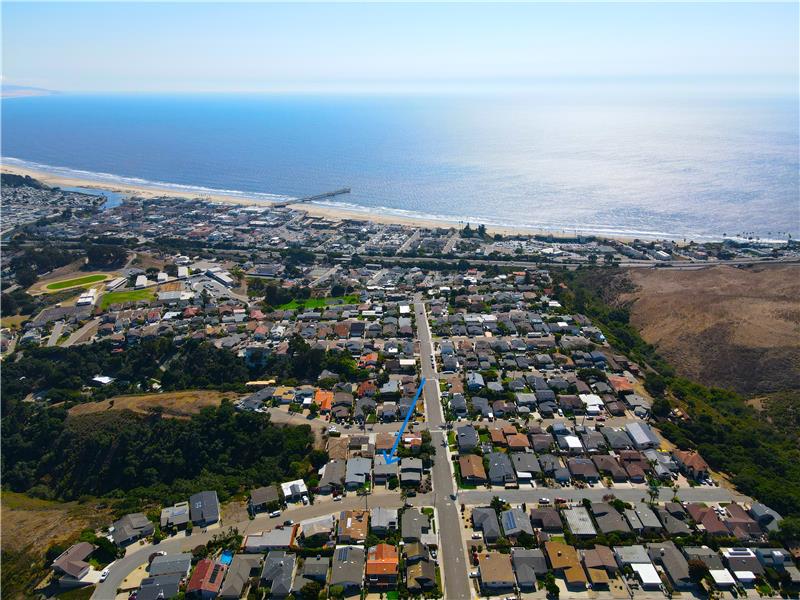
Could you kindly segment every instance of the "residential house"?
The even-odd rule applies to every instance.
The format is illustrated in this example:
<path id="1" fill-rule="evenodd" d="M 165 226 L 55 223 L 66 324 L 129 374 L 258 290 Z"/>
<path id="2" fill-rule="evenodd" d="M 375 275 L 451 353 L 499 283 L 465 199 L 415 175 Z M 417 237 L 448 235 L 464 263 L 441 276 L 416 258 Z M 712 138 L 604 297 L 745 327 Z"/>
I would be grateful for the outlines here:
<path id="1" fill-rule="evenodd" d="M 430 526 L 429 517 L 415 508 L 409 508 L 403 512 L 401 520 L 401 529 L 403 540 L 407 542 L 416 542 L 420 541 L 424 533 L 428 533 Z"/>
<path id="2" fill-rule="evenodd" d="M 369 512 L 365 510 L 342 511 L 339 519 L 338 536 L 338 540 L 340 544 L 360 544 L 364 542 L 368 533 L 368 526 Z"/>
<path id="3" fill-rule="evenodd" d="M 550 533 L 559 533 L 563 532 L 563 524 L 559 513 L 557 509 L 550 507 L 535 508 L 530 510 L 530 517 L 532 526 L 545 532 Z"/>
<path id="4" fill-rule="evenodd" d="M 706 480 L 709 476 L 709 468 L 707 463 L 697 451 L 693 450 L 681 450 L 677 449 L 672 452 L 682 472 L 692 479 L 697 480 Z"/>
<path id="5" fill-rule="evenodd" d="M 396 531 L 398 528 L 398 509 L 377 507 L 371 510 L 370 525 L 372 531 L 380 535 L 384 535 L 391 531 Z"/>
<path id="6" fill-rule="evenodd" d="M 472 425 L 466 425 L 456 429 L 456 439 L 458 447 L 460 453 L 467 453 L 478 447 L 480 442 L 478 433 Z"/>
<path id="7" fill-rule="evenodd" d="M 365 484 L 371 481 L 371 469 L 372 465 L 370 459 L 359 457 L 347 459 L 344 479 L 345 487 L 349 490 L 355 490 L 365 486 Z"/>
<path id="8" fill-rule="evenodd" d="M 187 552 L 182 554 L 169 554 L 156 556 L 151 562 L 148 569 L 151 576 L 156 576 L 174 573 L 179 573 L 184 577 L 188 575 L 191 568 L 192 555 Z"/>
<path id="9" fill-rule="evenodd" d="M 406 587 L 413 595 L 418 595 L 431 590 L 436 586 L 435 567 L 431 561 L 427 560 L 419 560 L 407 566 L 406 571 Z"/>
<path id="10" fill-rule="evenodd" d="M 592 585 L 593 589 L 608 586 L 612 577 L 616 577 L 619 571 L 615 556 L 611 548 L 601 545 L 596 545 L 594 548 L 582 550 L 580 553 L 585 570 Z"/>
<path id="11" fill-rule="evenodd" d="M 127 545 L 135 541 L 154 534 L 154 524 L 142 513 L 133 513 L 124 516 L 112 524 L 112 538 L 115 544 L 122 546 Z"/>
<path id="12" fill-rule="evenodd" d="M 216 562 L 207 558 L 199 560 L 196 566 L 187 585 L 186 592 L 190 597 L 200 598 L 204 600 L 216 598 L 221 588 L 227 568 L 227 566 Z"/>
<path id="13" fill-rule="evenodd" d="M 377 454 L 373 459 L 373 480 L 376 485 L 385 484 L 392 478 L 397 478 L 398 474 L 398 465 L 397 461 L 387 464 L 386 457 L 381 454 Z"/>
<path id="14" fill-rule="evenodd" d="M 173 506 L 163 508 L 160 515 L 160 525 L 161 529 L 172 528 L 182 529 L 189 523 L 190 517 L 190 512 L 189 503 L 184 501 L 177 503 Z"/>
<path id="15" fill-rule="evenodd" d="M 491 544 L 497 542 L 502 536 L 500 525 L 496 512 L 493 508 L 487 507 L 477 507 L 472 510 L 471 516 L 474 529 L 482 532 L 486 542 Z"/>
<path id="16" fill-rule="evenodd" d="M 533 530 L 530 519 L 526 513 L 521 508 L 513 508 L 501 512 L 500 519 L 506 539 L 516 540 L 523 532 L 533 536 Z"/>
<path id="17" fill-rule="evenodd" d="M 147 577 L 141 580 L 139 588 L 136 595 L 136 599 L 147 600 L 161 600 L 174 597 L 178 594 L 182 576 L 177 573 Z"/>
<path id="18" fill-rule="evenodd" d="M 538 549 L 511 548 L 511 558 L 513 567 L 516 577 L 517 584 L 520 590 L 528 592 L 536 590 L 536 585 L 537 579 L 545 576 L 549 570 L 545 556 L 542 550 Z"/>
<path id="19" fill-rule="evenodd" d="M 672 541 L 665 541 L 663 542 L 647 544 L 648 552 L 650 558 L 654 564 L 660 565 L 669 578 L 674 588 L 678 590 L 687 589 L 694 586 L 689 574 L 689 567 L 688 562 L 681 552 Z"/>
<path id="20" fill-rule="evenodd" d="M 256 574 L 261 564 L 261 555 L 254 555 L 236 554 L 229 566 L 221 588 L 217 597 L 228 600 L 237 600 L 241 598 L 252 576 Z"/>
<path id="21" fill-rule="evenodd" d="M 402 486 L 409 486 L 416 487 L 421 483 L 422 477 L 423 464 L 421 459 L 413 458 L 403 458 L 400 462 L 400 482 Z"/>
<path id="22" fill-rule="evenodd" d="M 461 478 L 463 482 L 475 485 L 485 484 L 487 480 L 482 458 L 472 454 L 460 455 L 458 461 Z"/>
<path id="23" fill-rule="evenodd" d="M 574 536 L 582 538 L 588 538 L 596 536 L 597 532 L 587 509 L 582 506 L 578 506 L 566 509 L 562 513 L 566 522 L 568 529 Z"/>
<path id="24" fill-rule="evenodd" d="M 266 586 L 270 588 L 270 598 L 285 598 L 291 594 L 295 567 L 295 555 L 287 553 L 281 550 L 271 550 L 266 557 L 261 572 L 261 580 Z"/>
<path id="25" fill-rule="evenodd" d="M 384 543 L 380 543 L 368 549 L 366 564 L 366 584 L 372 589 L 384 590 L 389 589 L 393 589 L 397 583 L 399 563 L 399 558 L 397 548 L 393 545 Z"/>
<path id="26" fill-rule="evenodd" d="M 592 514 L 601 533 L 605 534 L 614 533 L 630 533 L 631 529 L 623 514 L 619 512 L 609 504 L 605 502 L 593 502 L 591 505 Z"/>
<path id="27" fill-rule="evenodd" d="M 88 574 L 91 567 L 87 560 L 97 547 L 87 542 L 80 542 L 71 546 L 63 552 L 53 561 L 52 566 L 54 573 L 61 576 L 59 580 L 62 584 L 76 583 Z"/>
<path id="28" fill-rule="evenodd" d="M 364 548 L 357 546 L 348 545 L 337 547 L 334 553 L 330 578 L 329 583 L 331 587 L 336 586 L 340 586 L 344 589 L 346 596 L 355 593 L 359 593 L 363 585 L 364 574 L 366 558 Z"/>
<path id="29" fill-rule="evenodd" d="M 512 564 L 511 557 L 507 554 L 496 552 L 481 553 L 478 558 L 478 566 L 482 592 L 488 595 L 499 593 L 510 590 L 514 588 L 516 581 Z"/>
<path id="30" fill-rule="evenodd" d="M 279 505 L 280 499 L 277 487 L 273 485 L 252 489 L 250 496 L 249 505 L 252 512 L 267 511 L 270 507 Z"/>
<path id="31" fill-rule="evenodd" d="M 558 576 L 562 576 L 569 590 L 584 591 L 588 582 L 587 576 L 581 564 L 580 558 L 577 551 L 574 547 L 561 542 L 547 541 L 545 544 L 545 552 L 552 569 Z"/>
<path id="32" fill-rule="evenodd" d="M 507 454 L 498 452 L 493 452 L 488 455 L 489 467 L 489 480 L 494 485 L 511 485 L 516 484 L 517 479 L 510 459 Z"/>
<path id="33" fill-rule="evenodd" d="M 324 494 L 330 494 L 342 490 L 345 484 L 346 468 L 349 460 L 334 459 L 325 464 L 321 470 L 321 476 L 318 487 L 319 493 Z"/>

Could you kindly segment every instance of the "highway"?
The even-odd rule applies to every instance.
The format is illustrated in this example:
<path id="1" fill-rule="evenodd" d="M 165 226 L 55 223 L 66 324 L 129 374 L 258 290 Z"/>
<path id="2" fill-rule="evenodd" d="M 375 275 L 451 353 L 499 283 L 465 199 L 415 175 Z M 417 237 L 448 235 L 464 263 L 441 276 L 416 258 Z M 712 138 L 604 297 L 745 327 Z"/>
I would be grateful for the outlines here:
<path id="1" fill-rule="evenodd" d="M 469 600 L 472 596 L 467 569 L 466 554 L 461 533 L 462 526 L 457 501 L 452 500 L 456 493 L 456 487 L 446 443 L 446 431 L 442 429 L 445 424 L 439 390 L 439 383 L 436 371 L 432 366 L 433 349 L 430 331 L 423 302 L 417 301 L 415 305 L 416 326 L 420 347 L 420 355 L 422 376 L 427 380 L 423 393 L 425 405 L 427 423 L 437 455 L 432 470 L 433 502 L 438 518 L 438 530 L 440 538 L 440 569 L 443 577 L 444 597 L 450 600 Z"/>

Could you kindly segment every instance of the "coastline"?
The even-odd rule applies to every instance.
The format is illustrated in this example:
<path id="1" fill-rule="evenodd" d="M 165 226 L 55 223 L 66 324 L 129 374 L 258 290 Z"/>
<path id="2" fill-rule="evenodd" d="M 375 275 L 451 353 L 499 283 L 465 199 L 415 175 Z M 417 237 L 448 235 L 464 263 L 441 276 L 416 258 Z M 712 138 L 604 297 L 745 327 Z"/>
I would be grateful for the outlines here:
<path id="1" fill-rule="evenodd" d="M 269 201 L 217 193 L 208 193 L 164 187 L 137 185 L 126 183 L 98 181 L 90 179 L 56 174 L 41 170 L 2 163 L 0 167 L 1 172 L 33 177 L 45 184 L 55 187 L 78 187 L 102 191 L 107 191 L 145 198 L 153 198 L 166 196 L 188 199 L 202 199 L 214 202 L 236 204 L 246 206 L 269 206 Z M 312 217 L 324 218 L 335 221 L 350 220 L 376 223 L 386 225 L 393 224 L 432 229 L 438 228 L 457 229 L 463 225 L 463 221 L 400 215 L 354 210 L 336 206 L 310 203 L 289 204 L 293 210 L 303 212 Z M 542 229 L 531 227 L 515 227 L 486 224 L 486 231 L 491 234 L 531 236 L 536 235 L 543 235 L 566 239 L 574 238 L 575 232 Z M 648 237 L 641 235 L 621 235 L 587 232 L 580 234 L 608 240 L 631 241 L 636 237 Z M 471 225 L 475 227 L 481 223 L 476 222 Z"/>

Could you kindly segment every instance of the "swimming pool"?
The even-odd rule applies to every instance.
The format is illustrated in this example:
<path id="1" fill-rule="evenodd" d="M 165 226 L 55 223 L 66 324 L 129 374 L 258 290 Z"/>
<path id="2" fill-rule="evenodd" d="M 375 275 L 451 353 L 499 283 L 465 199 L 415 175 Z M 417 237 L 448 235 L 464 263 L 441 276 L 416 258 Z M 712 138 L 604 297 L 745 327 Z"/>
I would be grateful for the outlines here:
<path id="1" fill-rule="evenodd" d="M 219 562 L 224 565 L 230 565 L 234 556 L 234 552 L 230 550 L 225 550 L 220 557 Z"/>

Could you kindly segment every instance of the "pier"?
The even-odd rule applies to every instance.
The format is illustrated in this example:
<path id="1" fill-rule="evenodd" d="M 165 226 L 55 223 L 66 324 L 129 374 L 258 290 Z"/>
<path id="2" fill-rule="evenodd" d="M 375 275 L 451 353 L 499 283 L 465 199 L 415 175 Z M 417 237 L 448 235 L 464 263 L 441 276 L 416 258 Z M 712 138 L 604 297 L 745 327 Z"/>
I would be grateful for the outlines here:
<path id="1" fill-rule="evenodd" d="M 271 206 L 278 207 L 285 207 L 290 205 L 315 201 L 340 195 L 351 193 L 351 188 L 347 187 L 328 192 L 311 196 L 305 197 L 275 203 Z"/>

